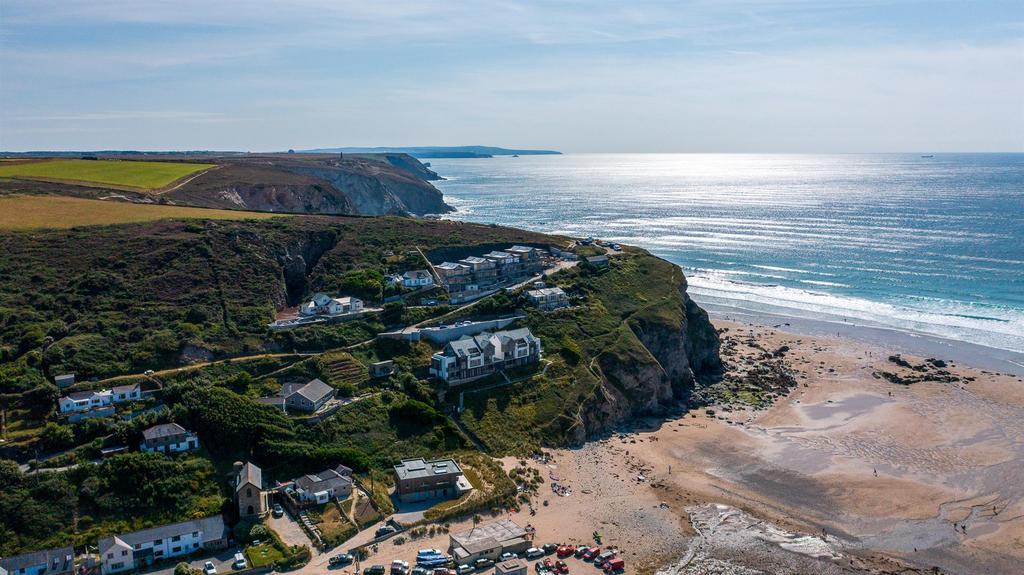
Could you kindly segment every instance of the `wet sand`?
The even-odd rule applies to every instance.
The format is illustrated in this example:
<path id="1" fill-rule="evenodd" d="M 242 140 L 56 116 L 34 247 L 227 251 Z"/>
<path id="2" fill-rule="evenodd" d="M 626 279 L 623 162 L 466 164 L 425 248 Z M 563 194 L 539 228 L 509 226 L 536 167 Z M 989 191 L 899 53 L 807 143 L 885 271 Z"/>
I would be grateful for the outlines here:
<path id="1" fill-rule="evenodd" d="M 676 573 L 746 573 L 748 568 L 765 572 L 820 573 L 859 570 L 879 572 L 927 571 L 934 565 L 949 573 L 1019 573 L 1024 560 L 1024 384 L 1017 375 L 995 374 L 958 365 L 948 372 L 975 380 L 954 383 L 918 382 L 906 387 L 874 376 L 875 371 L 915 374 L 888 361 L 890 350 L 844 339 L 790 334 L 772 328 L 717 321 L 717 326 L 748 333 L 765 349 L 790 348 L 785 356 L 799 383 L 792 393 L 765 410 L 716 408 L 714 417 L 700 409 L 678 419 L 645 422 L 649 429 L 618 434 L 576 450 L 556 450 L 551 465 L 532 463 L 573 489 L 570 497 L 551 496 L 532 521 L 541 532 L 586 538 L 594 529 L 628 549 L 627 559 L 641 573 L 676 563 Z M 776 535 L 754 534 L 737 513 L 750 517 Z M 829 546 L 826 554 L 804 550 L 807 535 Z M 699 538 L 694 525 L 717 525 Z M 689 555 L 691 562 L 683 568 L 675 562 Z M 715 504 L 727 506 L 724 510 L 708 511 Z M 914 365 L 922 359 L 903 356 Z"/>
<path id="2" fill-rule="evenodd" d="M 1018 376 L 998 375 L 958 364 L 947 371 L 973 380 L 953 383 L 919 382 L 906 386 L 874 377 L 875 371 L 915 374 L 887 360 L 892 350 L 839 338 L 790 334 L 772 328 L 717 321 L 715 325 L 769 350 L 789 345 L 785 357 L 799 385 L 763 411 L 716 406 L 711 417 L 702 409 L 667 420 L 648 420 L 575 449 L 553 450 L 550 461 L 527 460 L 545 479 L 534 501 L 536 515 L 525 508 L 505 516 L 537 528 L 537 542 L 592 543 L 596 531 L 604 544 L 621 548 L 629 574 L 661 571 L 673 575 L 773 573 L 926 573 L 935 565 L 949 573 L 1019 573 L 1024 560 L 1024 384 Z M 403 544 L 385 543 L 368 563 L 414 558 L 416 548 L 447 548 L 447 534 Z M 452 532 L 472 527 L 468 519 L 451 524 Z M 763 351 L 738 349 L 731 361 Z M 581 565 L 572 572 L 600 573 L 595 567 Z M 504 459 L 506 470 L 523 464 L 516 458 Z M 568 488 L 566 497 L 553 492 L 553 482 Z M 904 356 L 913 365 L 921 359 Z"/>

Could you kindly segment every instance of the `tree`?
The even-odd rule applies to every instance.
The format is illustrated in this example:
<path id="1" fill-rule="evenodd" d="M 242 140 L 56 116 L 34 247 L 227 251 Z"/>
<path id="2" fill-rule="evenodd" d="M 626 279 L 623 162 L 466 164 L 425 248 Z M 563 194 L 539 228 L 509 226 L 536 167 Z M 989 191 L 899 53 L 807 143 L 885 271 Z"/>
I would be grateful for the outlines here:
<path id="1" fill-rule="evenodd" d="M 184 562 L 179 562 L 174 569 L 173 575 L 193 575 L 194 571 L 188 563 Z"/>
<path id="2" fill-rule="evenodd" d="M 61 450 L 74 444 L 74 433 L 70 427 L 51 422 L 46 425 L 42 431 L 40 437 L 43 444 L 48 450 Z"/>

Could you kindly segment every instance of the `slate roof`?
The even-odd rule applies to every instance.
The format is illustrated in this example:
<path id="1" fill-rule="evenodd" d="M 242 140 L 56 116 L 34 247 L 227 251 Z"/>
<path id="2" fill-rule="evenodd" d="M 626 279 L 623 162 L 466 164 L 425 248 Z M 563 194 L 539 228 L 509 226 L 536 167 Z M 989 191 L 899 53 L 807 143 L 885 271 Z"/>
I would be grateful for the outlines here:
<path id="1" fill-rule="evenodd" d="M 351 485 L 352 481 L 349 477 L 344 476 L 334 469 L 329 469 L 316 474 L 309 474 L 294 480 L 295 485 L 304 490 L 312 492 L 319 492 L 344 486 Z"/>
<path id="2" fill-rule="evenodd" d="M 136 383 L 137 384 L 132 384 L 112 387 L 112 392 L 116 394 L 119 393 L 128 393 L 136 391 L 141 391 L 141 385 Z"/>
<path id="3" fill-rule="evenodd" d="M 74 551 L 72 546 L 47 549 L 0 559 L 0 568 L 10 572 L 14 572 L 20 569 L 26 569 L 40 565 L 45 564 L 47 573 L 56 573 L 73 571 Z"/>
<path id="4" fill-rule="evenodd" d="M 151 440 L 178 435 L 186 434 L 189 432 L 180 425 L 176 423 L 171 423 L 167 424 L 162 424 L 151 427 L 143 431 L 143 437 L 147 440 Z"/>
<path id="5" fill-rule="evenodd" d="M 433 277 L 425 270 L 410 270 L 412 271 L 407 271 L 402 275 L 406 279 L 411 279 L 409 280 L 428 278 Z"/>
<path id="6" fill-rule="evenodd" d="M 239 491 L 243 485 L 249 483 L 262 489 L 263 488 L 262 471 L 259 467 L 247 461 L 240 470 L 236 479 L 235 492 Z"/>
<path id="7" fill-rule="evenodd" d="M 131 547 L 138 543 L 144 543 L 159 539 L 167 539 L 177 535 L 189 534 L 195 531 L 202 531 L 204 542 L 223 538 L 225 534 L 225 527 L 222 515 L 215 516 L 165 525 L 100 539 L 99 544 L 99 551 L 102 558 L 108 549 L 117 543 L 121 543 Z"/>
<path id="8" fill-rule="evenodd" d="M 316 402 L 335 392 L 334 388 L 319 379 L 314 379 L 296 391 L 301 396 L 313 402 Z"/>

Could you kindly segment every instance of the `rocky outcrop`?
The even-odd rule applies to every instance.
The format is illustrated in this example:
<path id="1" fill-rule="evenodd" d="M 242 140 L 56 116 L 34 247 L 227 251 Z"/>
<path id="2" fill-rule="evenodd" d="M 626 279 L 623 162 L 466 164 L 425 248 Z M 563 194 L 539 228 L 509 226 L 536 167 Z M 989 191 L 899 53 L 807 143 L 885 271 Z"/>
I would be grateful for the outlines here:
<path id="1" fill-rule="evenodd" d="M 275 302 L 277 307 L 294 306 L 300 303 L 307 290 L 309 277 L 320 258 L 337 244 L 337 236 L 329 230 L 324 230 L 302 236 L 293 242 L 280 247 L 276 255 L 277 260 L 281 267 L 282 278 L 285 288 L 286 302 Z"/>
<path id="2" fill-rule="evenodd" d="M 627 319 L 618 340 L 608 346 L 608 350 L 598 356 L 593 373 L 600 381 L 597 393 L 583 404 L 574 426 L 568 430 L 567 440 L 577 443 L 604 433 L 638 416 L 666 414 L 684 407 L 694 391 L 721 369 L 719 337 L 706 312 L 690 299 L 686 291 L 686 281 L 679 269 L 675 296 L 670 300 L 639 311 Z"/>

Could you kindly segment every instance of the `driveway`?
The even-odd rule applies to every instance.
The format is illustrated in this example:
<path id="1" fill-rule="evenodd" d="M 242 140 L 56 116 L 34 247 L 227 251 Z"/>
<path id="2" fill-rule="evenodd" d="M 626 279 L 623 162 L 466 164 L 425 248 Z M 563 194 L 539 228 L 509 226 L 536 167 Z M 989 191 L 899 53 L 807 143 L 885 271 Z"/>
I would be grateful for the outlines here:
<path id="1" fill-rule="evenodd" d="M 319 555 L 320 551 L 315 547 L 313 543 L 297 521 L 287 512 L 281 517 L 276 519 L 272 514 L 267 521 L 268 525 L 277 533 L 285 544 L 290 545 L 308 546 L 311 550 L 314 556 Z"/>
<path id="2" fill-rule="evenodd" d="M 228 575 L 234 571 L 232 564 L 234 560 L 234 555 L 242 550 L 236 546 L 226 550 L 220 551 L 210 555 L 199 555 L 187 562 L 193 569 L 202 570 L 206 561 L 212 561 L 216 567 L 218 575 Z M 142 572 L 148 575 L 173 575 L 174 568 L 179 561 L 175 561 L 168 566 L 158 570 L 149 572 Z"/>

